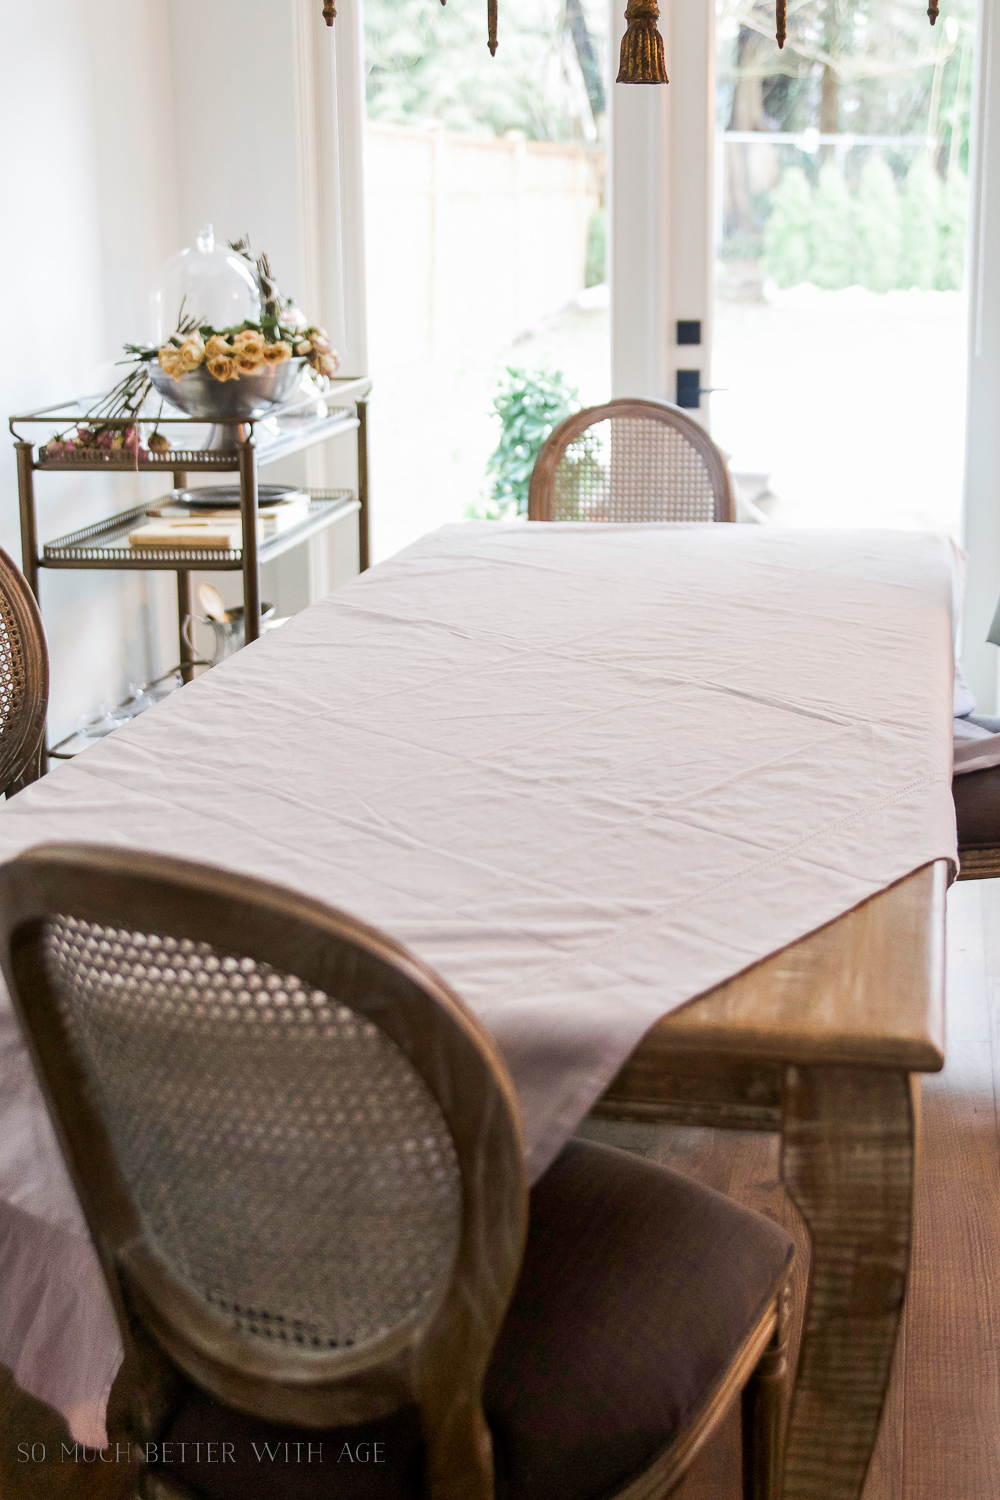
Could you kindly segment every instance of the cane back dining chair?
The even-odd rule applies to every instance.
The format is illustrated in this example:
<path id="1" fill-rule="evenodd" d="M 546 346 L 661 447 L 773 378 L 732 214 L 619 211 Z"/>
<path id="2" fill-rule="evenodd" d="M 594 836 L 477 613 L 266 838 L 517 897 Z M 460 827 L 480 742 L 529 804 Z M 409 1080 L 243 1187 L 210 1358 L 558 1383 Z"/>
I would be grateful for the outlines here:
<path id="1" fill-rule="evenodd" d="M 23 575 L 6 552 L 0 549 L 0 792 L 9 796 L 20 787 L 36 779 L 40 775 L 48 697 L 48 657 L 43 627 L 36 602 Z"/>
<path id="2" fill-rule="evenodd" d="M 390 939 L 334 909 L 260 881 L 168 858 L 84 845 L 46 845 L 0 867 L 0 955 L 107 1280 L 127 1353 L 109 1404 L 109 1440 L 137 1445 L 145 1494 L 403 1500 L 584 1500 L 665 1496 L 744 1386 L 746 1495 L 776 1497 L 785 1296 L 792 1244 L 773 1223 L 674 1173 L 610 1148 L 572 1141 L 528 1196 L 516 1099 L 502 1059 L 474 1017 L 438 977 Z M 253 1460 L 283 1450 L 283 1463 Z M 199 1457 L 214 1442 L 217 1463 Z"/>
<path id="3" fill-rule="evenodd" d="M 736 505 L 726 459 L 702 427 L 681 408 L 657 401 L 627 398 L 583 410 L 562 421 L 547 438 L 538 454 L 529 485 L 528 517 L 536 521 L 672 522 L 734 522 Z"/>

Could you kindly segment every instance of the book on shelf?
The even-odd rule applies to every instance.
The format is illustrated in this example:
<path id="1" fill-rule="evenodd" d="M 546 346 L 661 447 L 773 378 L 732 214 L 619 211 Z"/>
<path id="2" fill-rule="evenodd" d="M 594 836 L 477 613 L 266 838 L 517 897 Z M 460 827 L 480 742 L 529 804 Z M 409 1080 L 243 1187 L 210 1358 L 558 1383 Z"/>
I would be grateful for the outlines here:
<path id="1" fill-rule="evenodd" d="M 134 549 L 191 548 L 218 550 L 240 550 L 242 546 L 242 527 L 239 521 L 233 522 L 231 514 L 227 523 L 207 516 L 165 517 L 147 521 L 129 533 L 129 546 Z"/>
<path id="2" fill-rule="evenodd" d="M 230 508 L 215 510 L 181 511 L 179 507 L 170 507 L 136 527 L 129 535 L 129 546 L 136 549 L 155 548 L 191 548 L 237 551 L 242 549 L 242 523 L 239 511 Z M 260 506 L 258 510 L 258 544 L 263 543 L 303 523 L 309 517 L 311 501 L 308 494 L 300 493 L 283 502 Z"/>

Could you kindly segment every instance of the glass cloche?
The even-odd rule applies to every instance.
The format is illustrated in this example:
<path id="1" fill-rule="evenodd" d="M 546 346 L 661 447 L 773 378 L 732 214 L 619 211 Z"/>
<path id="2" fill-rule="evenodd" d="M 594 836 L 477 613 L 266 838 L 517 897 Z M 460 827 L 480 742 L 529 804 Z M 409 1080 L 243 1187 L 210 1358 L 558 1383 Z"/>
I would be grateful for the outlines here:
<path id="1" fill-rule="evenodd" d="M 202 228 L 193 247 L 185 248 L 162 265 L 153 284 L 151 295 L 152 340 L 155 345 L 162 345 L 176 329 L 181 316 L 195 318 L 200 325 L 209 324 L 220 331 L 248 321 L 258 322 L 262 312 L 260 288 L 253 270 L 244 258 L 227 248 L 217 248 L 211 223 Z"/>

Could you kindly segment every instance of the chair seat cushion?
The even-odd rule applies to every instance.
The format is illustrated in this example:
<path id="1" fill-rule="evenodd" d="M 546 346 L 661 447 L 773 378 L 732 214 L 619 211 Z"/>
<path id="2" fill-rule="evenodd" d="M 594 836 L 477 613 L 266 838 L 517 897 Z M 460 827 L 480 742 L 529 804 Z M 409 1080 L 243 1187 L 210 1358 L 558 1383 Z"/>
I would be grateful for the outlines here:
<path id="1" fill-rule="evenodd" d="M 952 785 L 955 804 L 959 851 L 970 849 L 1000 848 L 1000 765 L 954 777 Z"/>
<path id="2" fill-rule="evenodd" d="M 509 1500 L 592 1500 L 612 1494 L 649 1464 L 698 1413 L 788 1273 L 793 1244 L 779 1226 L 683 1176 L 613 1148 L 573 1140 L 534 1189 L 531 1200 L 531 1227 L 520 1281 L 491 1362 L 483 1398 Z"/>
<path id="3" fill-rule="evenodd" d="M 573 1140 L 532 1191 L 529 1235 L 522 1272 L 487 1374 L 483 1403 L 494 1435 L 498 1500 L 600 1500 L 640 1474 L 698 1414 L 788 1273 L 793 1244 L 778 1226 L 680 1175 L 613 1148 Z M 195 1493 L 215 1500 L 340 1497 L 350 1500 L 419 1500 L 421 1456 L 416 1414 L 411 1410 L 365 1427 L 308 1433 L 261 1422 L 195 1393 L 178 1413 L 164 1439 L 174 1445 L 164 1470 Z M 179 1442 L 233 1441 L 237 1461 L 229 1465 L 179 1464 Z M 322 1445 L 323 1464 L 304 1462 L 305 1446 L 285 1454 L 284 1443 Z M 256 1459 L 280 1446 L 279 1461 Z M 375 1442 L 383 1443 L 378 1466 L 372 1461 Z"/>

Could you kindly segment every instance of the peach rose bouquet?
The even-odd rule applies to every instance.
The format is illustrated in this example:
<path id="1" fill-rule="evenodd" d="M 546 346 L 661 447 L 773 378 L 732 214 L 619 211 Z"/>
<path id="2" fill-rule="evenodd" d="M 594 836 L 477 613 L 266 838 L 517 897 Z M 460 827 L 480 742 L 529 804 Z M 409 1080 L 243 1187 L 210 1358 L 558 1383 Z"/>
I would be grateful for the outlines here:
<path id="1" fill-rule="evenodd" d="M 320 326 L 287 327 L 276 321 L 272 324 L 265 314 L 258 325 L 247 322 L 233 329 L 217 330 L 205 325 L 192 332 L 180 329 L 156 351 L 141 351 L 146 359 L 154 355 L 168 377 L 179 379 L 204 364 L 212 377 L 221 382 L 259 374 L 292 358 L 303 358 L 318 375 L 333 376 L 339 367 L 339 359 L 325 330 Z"/>

